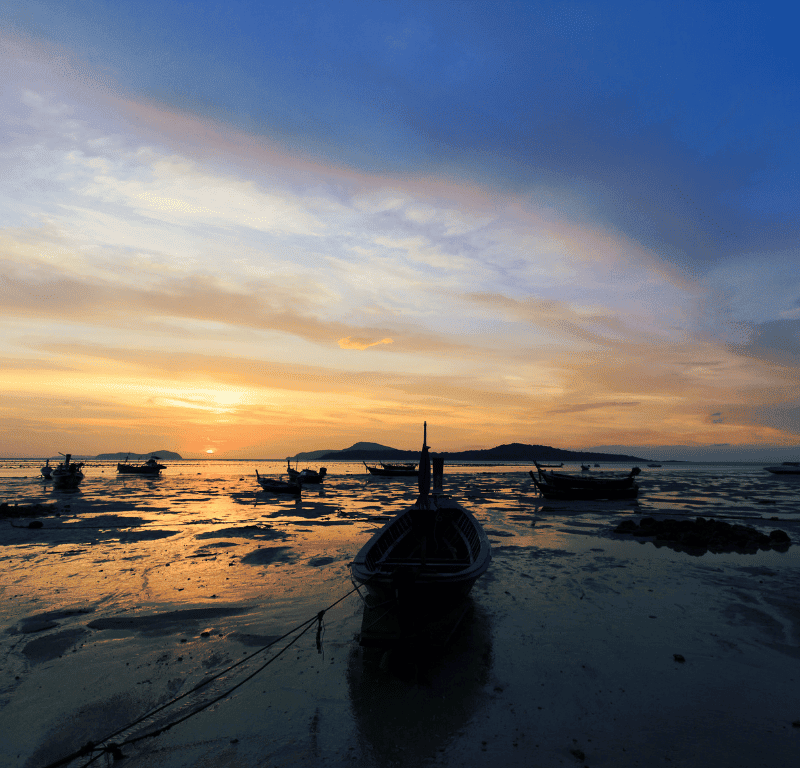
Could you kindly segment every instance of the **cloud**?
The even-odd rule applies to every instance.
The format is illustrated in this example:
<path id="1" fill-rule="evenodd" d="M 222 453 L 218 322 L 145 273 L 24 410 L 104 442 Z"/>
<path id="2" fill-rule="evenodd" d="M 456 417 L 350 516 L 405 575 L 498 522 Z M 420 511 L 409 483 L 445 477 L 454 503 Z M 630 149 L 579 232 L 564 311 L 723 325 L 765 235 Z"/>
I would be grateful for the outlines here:
<path id="1" fill-rule="evenodd" d="M 376 341 L 372 341 L 362 338 L 347 337 L 339 340 L 338 344 L 343 349 L 355 349 L 362 350 L 371 347 L 380 345 L 393 344 L 393 339 L 387 337 Z"/>

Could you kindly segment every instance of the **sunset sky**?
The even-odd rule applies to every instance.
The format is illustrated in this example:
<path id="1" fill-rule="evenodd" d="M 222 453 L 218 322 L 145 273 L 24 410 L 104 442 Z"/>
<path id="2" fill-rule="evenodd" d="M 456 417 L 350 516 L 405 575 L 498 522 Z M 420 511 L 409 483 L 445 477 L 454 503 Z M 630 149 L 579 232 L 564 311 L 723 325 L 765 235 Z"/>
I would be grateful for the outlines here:
<path id="1" fill-rule="evenodd" d="M 786 2 L 335 2 L 6 0 L 0 11 L 0 457 L 173 449 L 187 457 L 270 458 L 370 441 L 405 449 L 420 447 L 424 419 L 433 450 L 452 451 L 519 442 L 670 458 L 800 459 L 800 238 L 800 89 L 798 83 L 797 11 Z"/>

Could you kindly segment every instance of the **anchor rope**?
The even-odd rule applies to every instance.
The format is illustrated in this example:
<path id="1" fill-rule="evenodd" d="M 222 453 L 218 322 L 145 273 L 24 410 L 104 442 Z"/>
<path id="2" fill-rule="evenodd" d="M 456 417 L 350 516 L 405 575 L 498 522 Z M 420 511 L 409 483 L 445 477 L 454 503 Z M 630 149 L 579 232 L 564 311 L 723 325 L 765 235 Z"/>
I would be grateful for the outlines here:
<path id="1" fill-rule="evenodd" d="M 325 613 L 333 608 L 355 592 L 358 587 L 354 587 L 324 609 L 279 637 L 223 670 L 204 680 L 193 688 L 145 714 L 97 741 L 89 741 L 78 750 L 67 756 L 45 766 L 45 768 L 58 768 L 71 762 L 77 758 L 91 756 L 82 768 L 89 766 L 104 754 L 109 754 L 116 760 L 122 758 L 121 748 L 148 738 L 153 738 L 167 731 L 227 697 L 262 671 L 293 645 L 313 626 L 317 624 L 317 633 L 316 644 L 318 652 L 322 653 L 322 636 L 324 632 L 323 618 Z M 168 708 L 222 676 L 230 672 L 298 631 L 297 635 L 258 668 L 230 688 L 170 723 L 148 732 L 115 743 L 110 740 Z"/>

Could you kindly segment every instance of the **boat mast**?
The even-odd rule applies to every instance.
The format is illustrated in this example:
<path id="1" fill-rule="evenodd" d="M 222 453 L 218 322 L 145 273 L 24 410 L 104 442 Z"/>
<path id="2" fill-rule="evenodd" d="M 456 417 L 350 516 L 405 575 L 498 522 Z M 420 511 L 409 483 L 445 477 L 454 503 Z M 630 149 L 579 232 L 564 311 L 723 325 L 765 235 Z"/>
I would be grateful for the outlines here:
<path id="1" fill-rule="evenodd" d="M 429 453 L 427 442 L 427 423 L 424 421 L 424 433 L 422 450 L 419 463 L 418 484 L 420 493 L 418 505 L 428 507 L 428 498 L 430 493 L 431 475 Z"/>

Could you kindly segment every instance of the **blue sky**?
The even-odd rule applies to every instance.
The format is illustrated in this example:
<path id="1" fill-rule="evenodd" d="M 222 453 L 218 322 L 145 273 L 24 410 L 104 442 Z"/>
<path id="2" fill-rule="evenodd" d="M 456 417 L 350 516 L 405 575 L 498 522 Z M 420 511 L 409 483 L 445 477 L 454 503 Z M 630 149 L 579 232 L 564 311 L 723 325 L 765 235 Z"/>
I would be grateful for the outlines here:
<path id="1" fill-rule="evenodd" d="M 792 454 L 800 434 L 797 388 L 800 318 L 797 223 L 800 152 L 795 10 L 786 3 L 340 2 L 261 3 L 77 2 L 7 2 L 0 11 L 3 125 L 0 244 L 6 434 L 25 435 L 23 453 L 58 450 L 41 407 L 68 392 L 74 415 L 56 431 L 73 453 L 118 449 L 115 443 L 172 439 L 175 450 L 260 456 L 347 445 L 358 440 L 413 445 L 420 419 L 438 425 L 442 451 L 527 441 L 577 449 L 603 445 L 700 452 L 725 446 L 750 457 Z M 0 447 L 5 456 L 22 450 L 14 437 Z"/>

